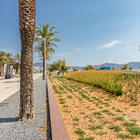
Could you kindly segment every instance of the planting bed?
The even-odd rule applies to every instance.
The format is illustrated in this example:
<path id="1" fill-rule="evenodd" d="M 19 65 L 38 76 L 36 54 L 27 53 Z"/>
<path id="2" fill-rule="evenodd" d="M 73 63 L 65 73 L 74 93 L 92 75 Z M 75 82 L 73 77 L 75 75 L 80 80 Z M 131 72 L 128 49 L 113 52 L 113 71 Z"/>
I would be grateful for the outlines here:
<path id="1" fill-rule="evenodd" d="M 60 110 L 66 127 L 71 140 L 98 140 L 96 139 L 107 140 L 131 139 L 140 140 L 140 105 L 137 99 L 135 103 L 129 98 L 124 95 L 117 96 L 106 91 L 102 89 L 86 84 L 69 80 L 65 78 L 57 77 L 51 77 L 50 79 L 58 105 Z"/>

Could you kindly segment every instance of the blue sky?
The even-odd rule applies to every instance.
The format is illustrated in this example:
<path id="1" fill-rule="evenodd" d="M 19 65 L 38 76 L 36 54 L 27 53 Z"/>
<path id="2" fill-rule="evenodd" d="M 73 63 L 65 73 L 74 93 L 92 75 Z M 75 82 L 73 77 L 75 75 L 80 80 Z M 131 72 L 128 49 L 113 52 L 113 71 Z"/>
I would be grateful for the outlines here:
<path id="1" fill-rule="evenodd" d="M 60 38 L 63 41 L 56 43 L 59 47 L 55 48 L 55 53 L 52 57 L 50 63 L 59 59 L 65 59 L 69 66 L 71 61 L 73 66 L 85 66 L 89 64 L 95 65 L 104 63 L 108 62 L 111 63 L 115 63 L 115 61 L 120 64 L 131 62 L 140 62 L 140 54 L 139 50 L 140 42 L 140 0 L 76 0 L 40 0 L 36 0 L 36 26 L 40 24 L 49 24 L 50 27 L 55 26 L 55 30 L 60 32 L 56 37 Z M 5 1 L 0 1 L 0 51 L 4 51 L 9 52 L 13 54 L 20 53 L 21 48 L 20 43 L 20 37 L 18 19 L 18 0 L 9 0 Z M 34 52 L 34 57 L 33 62 L 39 62 L 38 54 Z"/>

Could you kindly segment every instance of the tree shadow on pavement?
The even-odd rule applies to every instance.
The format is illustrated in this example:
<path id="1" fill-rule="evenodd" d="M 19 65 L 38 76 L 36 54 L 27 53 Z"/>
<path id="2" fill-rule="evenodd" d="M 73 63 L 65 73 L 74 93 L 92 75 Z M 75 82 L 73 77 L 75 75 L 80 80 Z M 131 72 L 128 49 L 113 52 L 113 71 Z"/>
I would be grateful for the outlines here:
<path id="1" fill-rule="evenodd" d="M 0 107 L 3 107 L 7 105 L 9 103 L 0 103 Z"/>
<path id="2" fill-rule="evenodd" d="M 0 118 L 0 123 L 4 123 L 15 122 L 17 121 L 17 117 L 13 117 L 15 118 Z"/>
<path id="3" fill-rule="evenodd" d="M 21 82 L 18 80 L 16 81 L 10 81 L 0 82 L 3 83 L 10 83 Z"/>

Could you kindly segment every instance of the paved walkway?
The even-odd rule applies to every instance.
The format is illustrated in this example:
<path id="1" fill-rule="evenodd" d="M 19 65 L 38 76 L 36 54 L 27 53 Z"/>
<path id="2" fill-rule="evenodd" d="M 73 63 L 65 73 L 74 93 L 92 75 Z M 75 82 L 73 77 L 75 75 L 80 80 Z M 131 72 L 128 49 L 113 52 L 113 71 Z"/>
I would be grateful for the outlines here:
<path id="1" fill-rule="evenodd" d="M 34 95 L 35 113 L 35 119 L 27 122 L 24 122 L 16 121 L 16 116 L 17 118 L 19 113 L 20 97 L 20 92 L 18 91 L 2 102 L 0 104 L 0 140 L 39 140 L 46 139 L 46 126 L 47 122 L 46 117 L 46 88 L 42 79 L 42 76 L 41 76 L 35 80 L 34 81 Z"/>
<path id="2" fill-rule="evenodd" d="M 13 77 L 15 78 L 8 79 L 4 79 L 4 78 L 0 80 L 0 102 L 4 101 L 5 99 L 12 95 L 19 90 L 20 86 L 20 77 L 18 76 Z M 39 73 L 36 73 L 38 74 L 33 74 L 33 78 L 34 80 L 41 76 L 43 74 Z"/>

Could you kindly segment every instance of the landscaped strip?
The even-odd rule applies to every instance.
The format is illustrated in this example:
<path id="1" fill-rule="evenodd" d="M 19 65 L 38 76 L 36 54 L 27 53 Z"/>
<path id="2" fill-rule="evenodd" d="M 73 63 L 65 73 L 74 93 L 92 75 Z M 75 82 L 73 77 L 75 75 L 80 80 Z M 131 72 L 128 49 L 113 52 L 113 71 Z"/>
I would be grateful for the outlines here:
<path id="1" fill-rule="evenodd" d="M 48 93 L 49 105 L 50 114 L 51 128 L 51 134 L 52 140 L 70 140 L 63 120 L 61 114 L 57 103 L 55 97 L 51 86 L 50 83 L 49 79 L 47 77 L 47 89 Z"/>
<path id="2" fill-rule="evenodd" d="M 106 71 L 108 70 L 103 71 L 99 70 L 88 70 L 86 71 L 74 72 L 63 76 L 63 77 L 71 79 L 77 81 L 92 85 L 105 89 L 105 90 L 110 92 L 116 95 L 120 95 L 124 94 L 128 101 L 129 99 L 134 102 L 132 102 L 131 101 L 130 106 L 137 106 L 138 104 L 139 103 L 135 103 L 140 99 L 139 92 L 140 94 L 140 73 L 129 73 L 121 71 L 110 70 Z M 120 100 L 120 102 L 123 102 L 125 100 Z"/>
<path id="3" fill-rule="evenodd" d="M 66 127 L 70 138 L 72 140 L 90 140 L 105 139 L 109 140 L 113 139 L 114 140 L 123 139 L 127 138 L 130 139 L 134 138 L 135 140 L 139 140 L 140 120 L 139 116 L 140 116 L 139 104 L 136 106 L 132 106 L 128 105 L 131 103 L 125 101 L 125 96 L 123 95 L 117 96 L 100 88 L 95 87 L 95 86 L 79 82 L 74 81 L 66 78 L 60 77 L 50 77 L 50 79 L 56 99 L 64 121 Z"/>

